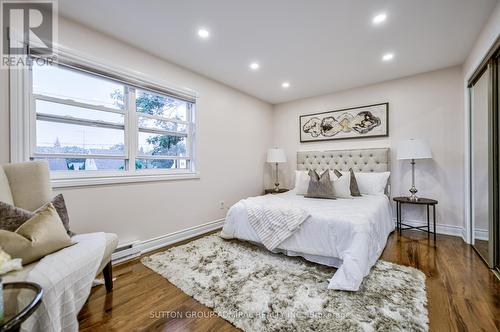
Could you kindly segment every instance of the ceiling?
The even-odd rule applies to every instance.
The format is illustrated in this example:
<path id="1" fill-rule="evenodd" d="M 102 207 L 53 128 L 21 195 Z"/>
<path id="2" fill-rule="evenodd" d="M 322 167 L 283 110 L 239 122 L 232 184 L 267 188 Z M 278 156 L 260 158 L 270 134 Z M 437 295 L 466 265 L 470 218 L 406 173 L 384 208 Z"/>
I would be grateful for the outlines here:
<path id="1" fill-rule="evenodd" d="M 498 1 L 494 0 L 316 0 L 163 0 L 59 0 L 59 10 L 61 15 L 133 45 L 148 52 L 269 102 L 278 103 L 379 82 L 463 63 L 480 31 Z M 372 25 L 372 17 L 381 12 L 387 13 L 387 21 L 377 26 Z M 196 34 L 201 26 L 210 31 L 210 38 L 203 40 Z M 385 62 L 380 59 L 386 52 L 394 52 L 394 59 Z M 248 67 L 252 61 L 257 61 L 261 67 L 255 72 Z M 291 86 L 285 89 L 280 85 L 287 80 Z"/>

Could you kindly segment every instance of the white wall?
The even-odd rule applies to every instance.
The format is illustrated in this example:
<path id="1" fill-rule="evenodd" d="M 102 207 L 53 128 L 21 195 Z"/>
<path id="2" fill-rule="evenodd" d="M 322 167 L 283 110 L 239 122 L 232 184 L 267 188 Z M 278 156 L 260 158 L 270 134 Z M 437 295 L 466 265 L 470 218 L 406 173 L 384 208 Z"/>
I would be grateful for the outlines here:
<path id="1" fill-rule="evenodd" d="M 478 66 L 500 33 L 500 1 L 493 11 L 488 20 L 482 29 L 477 39 L 475 44 L 466 60 L 463 65 L 464 78 L 468 80 L 474 71 Z"/>
<path id="2" fill-rule="evenodd" d="M 282 172 L 286 180 L 286 186 L 293 187 L 293 171 L 295 167 L 297 151 L 360 148 L 391 147 L 391 184 L 392 196 L 407 195 L 411 182 L 411 168 L 408 162 L 403 162 L 395 160 L 396 144 L 399 140 L 411 138 L 425 138 L 430 143 L 434 158 L 430 160 L 417 161 L 416 184 L 420 196 L 430 197 L 439 200 L 437 224 L 463 227 L 463 188 L 464 184 L 463 155 L 464 148 L 463 139 L 463 91 L 461 66 L 450 68 L 321 96 L 275 105 L 274 120 L 274 144 L 286 149 L 289 162 Z M 298 117 L 305 114 L 377 103 L 389 102 L 390 133 L 388 138 L 342 140 L 316 143 L 299 143 Z M 407 220 L 424 220 L 425 216 L 420 209 L 410 209 L 406 215 Z"/>
<path id="3" fill-rule="evenodd" d="M 272 106 L 229 87 L 152 56 L 123 43 L 71 22 L 59 19 L 59 43 L 78 52 L 100 58 L 106 63 L 139 71 L 147 75 L 179 86 L 191 88 L 200 94 L 197 106 L 199 165 L 201 176 L 200 180 L 187 180 L 75 188 L 61 190 L 67 202 L 72 227 L 75 232 L 108 231 L 118 233 L 121 242 L 148 239 L 223 218 L 227 210 L 219 209 L 219 201 L 224 200 L 227 207 L 245 196 L 260 194 L 262 190 L 265 152 L 271 139 Z M 8 162 L 8 131 L 7 76 L 5 71 L 0 71 L 0 110 L 0 163 Z"/>

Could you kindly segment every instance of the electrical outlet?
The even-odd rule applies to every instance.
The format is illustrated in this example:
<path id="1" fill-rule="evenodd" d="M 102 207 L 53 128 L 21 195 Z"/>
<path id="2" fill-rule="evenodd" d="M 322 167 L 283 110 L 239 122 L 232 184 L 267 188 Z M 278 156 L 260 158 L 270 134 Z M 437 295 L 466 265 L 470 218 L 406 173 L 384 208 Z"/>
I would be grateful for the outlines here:
<path id="1" fill-rule="evenodd" d="M 220 209 L 224 209 L 225 207 L 225 202 L 224 201 L 220 201 L 219 203 Z"/>

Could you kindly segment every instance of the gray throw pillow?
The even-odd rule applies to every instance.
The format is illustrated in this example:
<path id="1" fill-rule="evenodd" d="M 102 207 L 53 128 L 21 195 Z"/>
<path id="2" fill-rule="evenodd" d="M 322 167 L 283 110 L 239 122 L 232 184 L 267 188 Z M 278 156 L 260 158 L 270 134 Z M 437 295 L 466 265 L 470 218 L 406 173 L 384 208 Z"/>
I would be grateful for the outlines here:
<path id="1" fill-rule="evenodd" d="M 53 198 L 51 202 L 46 204 L 40 208 L 35 211 L 36 212 L 42 209 L 44 209 L 47 205 L 51 203 L 55 208 L 63 224 L 66 231 L 69 236 L 73 236 L 75 234 L 74 233 L 70 231 L 69 218 L 64 198 L 62 194 L 59 194 Z"/>
<path id="2" fill-rule="evenodd" d="M 360 192 L 354 172 L 352 168 L 349 169 L 350 175 L 350 187 L 351 195 L 354 196 L 358 197 L 362 196 Z"/>
<path id="3" fill-rule="evenodd" d="M 350 188 L 351 196 L 360 197 L 361 195 L 358 186 L 356 178 L 354 172 L 352 168 L 349 169 L 350 175 Z M 334 174 L 339 178 L 343 175 L 342 174 L 340 171 L 336 170 L 334 170 Z"/>
<path id="4" fill-rule="evenodd" d="M 42 210 L 46 209 L 49 204 L 52 204 L 56 210 L 61 220 L 68 235 L 73 237 L 74 233 L 70 231 L 69 218 L 63 195 L 59 194 L 52 199 L 52 201 L 44 205 L 33 212 L 20 208 L 14 206 L 0 201 L 0 230 L 4 230 L 13 232 L 25 222 L 36 215 L 35 214 Z"/>
<path id="5" fill-rule="evenodd" d="M 14 206 L 10 204 L 0 201 L 0 230 L 4 230 L 8 231 L 13 232 L 26 221 L 33 217 L 34 213 Z"/>
<path id="6" fill-rule="evenodd" d="M 0 230 L 0 241 L 3 250 L 14 258 L 21 258 L 23 266 L 33 262 L 47 255 L 73 244 L 65 229 L 62 224 L 57 212 L 52 204 L 49 203 L 45 208 L 37 210 L 34 216 L 21 225 L 15 232 Z"/>
<path id="7" fill-rule="evenodd" d="M 309 184 L 308 191 L 305 197 L 310 198 L 335 199 L 333 190 L 333 186 L 330 180 L 329 170 L 324 171 L 320 177 L 315 170 L 310 170 L 308 174 L 310 178 Z"/>

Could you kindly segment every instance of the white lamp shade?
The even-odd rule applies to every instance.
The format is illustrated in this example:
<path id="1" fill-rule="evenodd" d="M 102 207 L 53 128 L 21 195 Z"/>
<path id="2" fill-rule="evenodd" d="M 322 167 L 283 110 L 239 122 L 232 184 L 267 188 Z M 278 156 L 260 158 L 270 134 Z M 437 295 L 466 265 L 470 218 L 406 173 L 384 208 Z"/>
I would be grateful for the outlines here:
<path id="1" fill-rule="evenodd" d="M 286 155 L 284 150 L 283 149 L 275 148 L 270 148 L 272 149 L 268 149 L 267 156 L 267 162 L 270 163 L 282 163 L 286 162 Z"/>
<path id="2" fill-rule="evenodd" d="M 432 153 L 429 145 L 426 140 L 420 139 L 409 139 L 411 140 L 406 140 L 399 142 L 397 149 L 397 160 L 420 159 L 428 159 L 432 158 Z"/>

